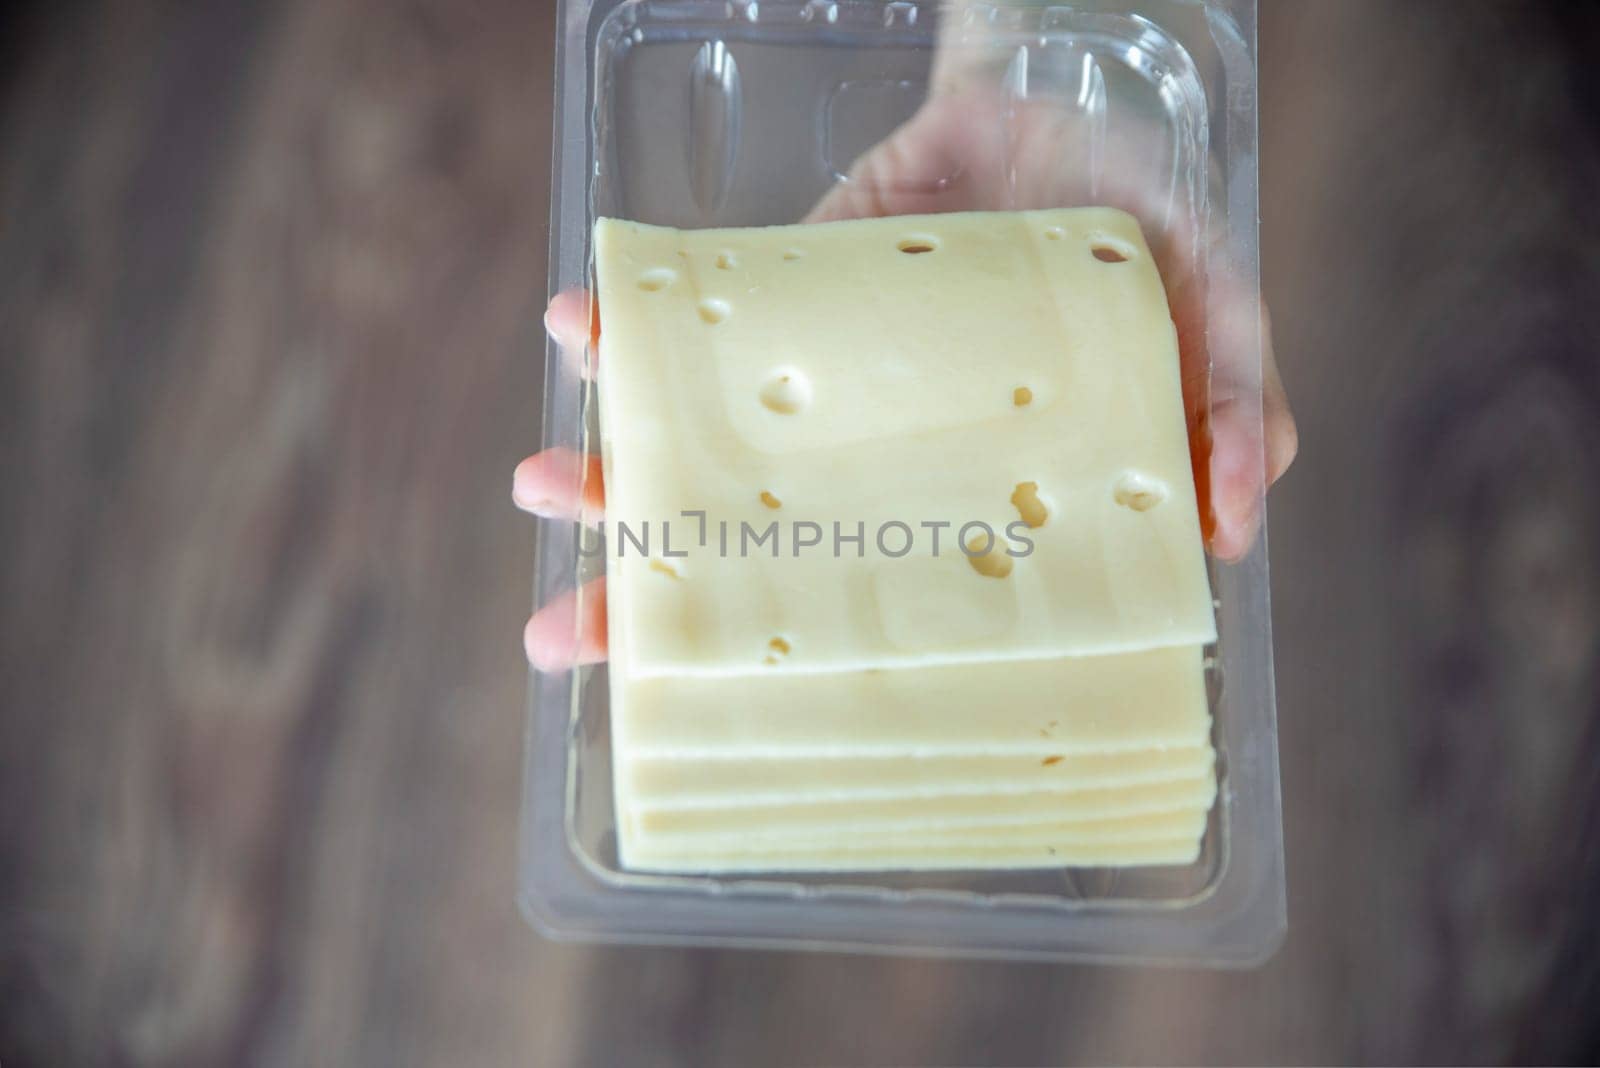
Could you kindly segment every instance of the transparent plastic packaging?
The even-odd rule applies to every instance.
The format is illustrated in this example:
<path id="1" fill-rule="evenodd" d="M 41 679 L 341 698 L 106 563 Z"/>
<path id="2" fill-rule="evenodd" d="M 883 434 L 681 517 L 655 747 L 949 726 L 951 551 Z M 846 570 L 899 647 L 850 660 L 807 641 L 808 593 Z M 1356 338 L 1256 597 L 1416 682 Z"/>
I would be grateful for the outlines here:
<path id="1" fill-rule="evenodd" d="M 689 229 L 798 222 L 833 190 L 877 208 L 911 203 L 920 212 L 1109 204 L 1133 211 L 1158 255 L 1175 312 L 1186 302 L 1203 337 L 1185 339 L 1207 371 L 1226 358 L 1226 389 L 1194 389 L 1189 416 L 1203 427 L 1214 403 L 1238 405 L 1260 432 L 1255 43 L 1255 0 L 1104 0 L 1074 5 L 818 1 L 737 3 L 696 0 L 563 0 L 560 11 L 550 292 L 590 285 L 593 224 L 601 215 Z M 618 865 L 612 794 L 607 674 L 603 665 L 534 677 L 527 732 L 520 899 L 531 922 L 552 937 L 631 942 L 806 948 L 1012 958 L 1252 964 L 1275 950 L 1286 924 L 1265 527 L 1248 554 L 1236 563 L 1210 565 L 1219 639 L 1206 658 L 1219 786 L 1198 860 L 1189 866 L 1112 869 L 681 876 L 631 873 Z M 938 100 L 990 135 L 999 167 L 976 204 L 962 161 L 926 166 L 910 181 L 882 178 L 860 157 Z M 542 444 L 578 455 L 596 449 L 594 389 L 575 360 L 548 349 Z M 585 525 L 547 521 L 542 525 L 534 596 L 541 605 L 604 573 Z M 1227 299 L 1226 342 L 1216 308 Z"/>

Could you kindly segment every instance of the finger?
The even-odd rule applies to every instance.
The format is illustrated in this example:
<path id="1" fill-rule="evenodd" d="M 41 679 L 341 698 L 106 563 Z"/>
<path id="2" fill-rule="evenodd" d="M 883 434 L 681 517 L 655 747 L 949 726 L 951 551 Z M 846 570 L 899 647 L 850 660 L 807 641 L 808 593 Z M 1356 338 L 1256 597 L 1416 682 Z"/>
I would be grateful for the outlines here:
<path id="1" fill-rule="evenodd" d="M 550 302 L 545 317 L 546 327 L 558 343 L 567 347 L 580 349 L 598 338 L 598 316 L 588 292 L 582 289 L 569 289 L 557 294 Z"/>
<path id="2" fill-rule="evenodd" d="M 1238 560 L 1249 551 L 1258 533 L 1264 486 L 1262 478 L 1262 440 L 1253 415 L 1243 399 L 1229 399 L 1214 406 L 1210 416 L 1211 442 L 1208 470 L 1208 482 L 1211 525 L 1209 546 L 1213 555 L 1224 561 Z"/>
<path id="3" fill-rule="evenodd" d="M 1259 530 L 1262 499 L 1267 487 L 1284 473 L 1294 456 L 1297 441 L 1294 422 L 1275 362 L 1268 315 L 1253 286 L 1247 286 L 1228 268 L 1224 250 L 1213 245 L 1213 269 L 1208 285 L 1194 274 L 1175 270 L 1169 292 L 1178 337 L 1195 478 L 1205 540 L 1214 555 L 1228 561 L 1246 553 Z"/>
<path id="4" fill-rule="evenodd" d="M 1223 559 L 1237 559 L 1250 549 L 1260 525 L 1262 502 L 1266 489 L 1286 472 L 1297 450 L 1297 430 L 1276 365 L 1266 306 L 1244 299 L 1242 290 L 1225 274 L 1218 279 L 1211 304 L 1212 374 L 1208 428 L 1210 433 L 1209 502 L 1212 521 L 1211 543 L 1214 554 Z M 1260 352 L 1259 410 L 1254 407 L 1257 395 L 1250 364 L 1256 351 Z M 1255 330 L 1245 329 L 1254 315 Z"/>
<path id="5" fill-rule="evenodd" d="M 1266 457 L 1266 480 L 1268 487 L 1279 480 L 1289 468 L 1298 453 L 1298 430 L 1277 365 L 1268 311 L 1264 303 L 1262 307 L 1261 331 L 1263 358 L 1263 411 Z"/>
<path id="6" fill-rule="evenodd" d="M 522 461 L 515 469 L 512 494 L 515 504 L 524 510 L 543 517 L 594 522 L 603 514 L 604 496 L 601 457 L 594 455 L 583 455 L 569 449 L 557 447 L 542 451 Z"/>
<path id="7" fill-rule="evenodd" d="M 579 373 L 585 377 L 591 376 L 598 353 L 598 344 L 600 324 L 597 304 L 585 289 L 570 289 L 557 294 L 550 302 L 544 317 L 545 327 L 563 353 L 574 362 Z"/>
<path id="8" fill-rule="evenodd" d="M 562 672 L 576 666 L 600 662 L 606 659 L 607 632 L 605 579 L 601 578 L 584 585 L 581 589 L 561 594 L 533 614 L 525 628 L 524 638 L 526 654 L 534 669 L 548 673 Z"/>

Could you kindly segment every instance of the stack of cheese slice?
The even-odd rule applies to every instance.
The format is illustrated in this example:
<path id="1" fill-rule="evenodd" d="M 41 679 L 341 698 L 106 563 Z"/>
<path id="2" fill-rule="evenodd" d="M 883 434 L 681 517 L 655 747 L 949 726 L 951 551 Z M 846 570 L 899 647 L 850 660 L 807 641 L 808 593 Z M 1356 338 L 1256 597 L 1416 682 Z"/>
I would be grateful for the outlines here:
<path id="1" fill-rule="evenodd" d="M 602 219 L 597 228 L 600 423 L 607 497 L 611 718 L 619 853 L 632 870 L 697 871 L 1104 866 L 1186 863 L 1194 859 L 1216 791 L 1201 651 L 1216 636 L 1187 447 L 1176 342 L 1160 278 L 1134 219 L 1108 208 L 896 218 L 751 230 L 681 231 Z"/>

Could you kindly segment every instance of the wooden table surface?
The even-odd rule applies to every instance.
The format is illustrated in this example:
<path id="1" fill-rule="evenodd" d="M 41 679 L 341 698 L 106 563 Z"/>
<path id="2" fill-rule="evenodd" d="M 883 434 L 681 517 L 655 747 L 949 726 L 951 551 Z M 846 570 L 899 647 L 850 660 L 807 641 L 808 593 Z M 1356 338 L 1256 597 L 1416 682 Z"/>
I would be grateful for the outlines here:
<path id="1" fill-rule="evenodd" d="M 554 13 L 550 0 L 111 0 L 40 4 L 0 17 L 0 743 L 0 1065 L 350 1065 L 1201 1062 L 1594 1060 L 1600 1053 L 1600 159 L 1599 20 L 1574 5 L 1456 0 L 1265 0 L 1262 27 L 1263 261 L 1283 370 L 1300 414 L 1301 460 L 1272 498 L 1272 544 L 1291 930 L 1283 950 L 1260 971 L 1216 973 L 550 945 L 527 928 L 513 905 L 525 672 L 518 635 L 529 601 L 534 529 L 509 504 L 509 470 L 538 441 Z"/>

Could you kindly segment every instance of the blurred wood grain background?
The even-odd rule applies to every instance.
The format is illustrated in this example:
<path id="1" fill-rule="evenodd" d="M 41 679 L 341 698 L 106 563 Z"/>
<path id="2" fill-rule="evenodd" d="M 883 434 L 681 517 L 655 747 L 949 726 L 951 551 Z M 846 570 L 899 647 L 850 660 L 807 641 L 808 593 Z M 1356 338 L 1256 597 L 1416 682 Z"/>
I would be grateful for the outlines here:
<path id="1" fill-rule="evenodd" d="M 509 505 L 509 471 L 538 440 L 554 15 L 550 0 L 110 0 L 9 7 L 0 31 L 0 1064 L 307 1065 L 1522 1061 L 1600 1058 L 1600 185 L 1600 18 L 1581 5 L 1453 0 L 1265 0 L 1261 21 L 1264 269 L 1283 369 L 1300 418 L 1302 453 L 1270 509 L 1292 931 L 1279 955 L 1257 972 L 1160 971 L 549 945 L 523 924 L 513 903 L 525 669 L 518 640 L 531 578 L 533 527 Z"/>

